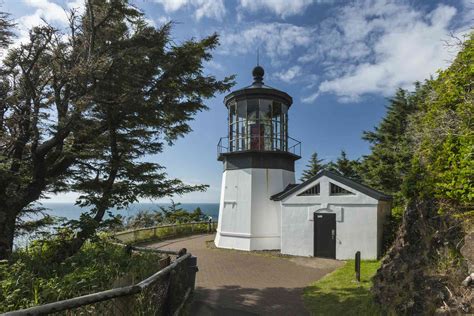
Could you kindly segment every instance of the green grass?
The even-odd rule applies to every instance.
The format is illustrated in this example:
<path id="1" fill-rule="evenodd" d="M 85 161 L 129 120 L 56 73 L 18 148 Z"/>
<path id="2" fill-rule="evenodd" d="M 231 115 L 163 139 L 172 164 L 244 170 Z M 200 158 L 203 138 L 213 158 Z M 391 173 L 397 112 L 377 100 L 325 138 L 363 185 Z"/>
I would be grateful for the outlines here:
<path id="1" fill-rule="evenodd" d="M 163 257 L 158 254 L 152 253 L 127 253 L 124 248 L 109 243 L 105 240 L 98 240 L 94 242 L 86 242 L 78 253 L 60 263 L 55 263 L 52 259 L 54 255 L 54 245 L 60 241 L 56 238 L 43 241 L 35 241 L 27 248 L 19 249 L 13 253 L 10 262 L 0 260 L 0 313 L 57 301 L 127 285 L 138 282 L 159 270 L 158 261 Z"/>
<path id="2" fill-rule="evenodd" d="M 305 305 L 312 314 L 317 315 L 382 315 L 373 301 L 370 289 L 372 285 L 371 278 L 376 272 L 380 265 L 380 261 L 361 261 L 361 279 L 360 283 L 355 282 L 354 260 L 347 262 L 344 266 L 333 272 L 306 288 L 304 292 L 304 297 Z"/>

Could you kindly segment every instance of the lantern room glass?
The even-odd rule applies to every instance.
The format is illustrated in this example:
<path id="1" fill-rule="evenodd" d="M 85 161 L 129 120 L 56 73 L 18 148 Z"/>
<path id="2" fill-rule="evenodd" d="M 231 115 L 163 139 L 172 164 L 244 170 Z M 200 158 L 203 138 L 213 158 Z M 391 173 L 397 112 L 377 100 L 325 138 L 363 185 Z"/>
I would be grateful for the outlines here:
<path id="1" fill-rule="evenodd" d="M 252 150 L 265 151 L 288 151 L 288 118 L 287 116 L 288 106 L 283 103 L 269 99 L 248 99 L 239 101 L 232 101 L 228 103 L 229 117 L 229 149 L 231 152 L 238 151 Z"/>

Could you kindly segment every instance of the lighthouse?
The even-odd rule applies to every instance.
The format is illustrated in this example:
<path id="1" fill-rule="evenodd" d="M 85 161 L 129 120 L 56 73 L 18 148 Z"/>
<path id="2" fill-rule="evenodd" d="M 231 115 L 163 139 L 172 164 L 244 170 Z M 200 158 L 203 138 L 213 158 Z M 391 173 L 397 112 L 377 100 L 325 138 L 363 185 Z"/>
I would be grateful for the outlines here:
<path id="1" fill-rule="evenodd" d="M 223 99 L 228 112 L 228 135 L 220 139 L 218 146 L 218 160 L 223 162 L 223 171 L 217 232 L 214 243 L 217 247 L 244 250 L 260 250 L 281 249 L 281 204 L 271 199 L 272 196 L 289 188 L 295 184 L 294 164 L 301 156 L 301 143 L 288 136 L 288 113 L 293 101 L 291 96 L 284 92 L 264 84 L 264 69 L 259 65 L 252 70 L 253 84 L 244 88 L 232 92 Z"/>

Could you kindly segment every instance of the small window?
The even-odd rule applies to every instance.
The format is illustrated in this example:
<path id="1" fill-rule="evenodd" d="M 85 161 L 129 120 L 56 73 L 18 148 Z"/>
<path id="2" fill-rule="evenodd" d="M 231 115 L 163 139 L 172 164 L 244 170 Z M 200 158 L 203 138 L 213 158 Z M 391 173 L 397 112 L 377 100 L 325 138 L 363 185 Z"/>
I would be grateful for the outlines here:
<path id="1" fill-rule="evenodd" d="M 330 183 L 330 194 L 333 195 L 352 195 L 355 194 L 347 190 L 332 183 Z"/>
<path id="2" fill-rule="evenodd" d="M 309 196 L 320 195 L 320 185 L 319 183 L 314 186 L 299 194 L 298 196 Z"/>

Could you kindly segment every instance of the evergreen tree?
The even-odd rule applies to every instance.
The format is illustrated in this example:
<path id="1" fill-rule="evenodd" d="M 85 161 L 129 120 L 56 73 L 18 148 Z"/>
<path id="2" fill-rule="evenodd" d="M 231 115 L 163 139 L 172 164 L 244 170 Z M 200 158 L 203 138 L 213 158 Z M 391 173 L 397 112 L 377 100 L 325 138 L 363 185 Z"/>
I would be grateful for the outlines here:
<path id="1" fill-rule="evenodd" d="M 403 89 L 399 89 L 393 98 L 389 100 L 386 115 L 379 125 L 372 131 L 363 133 L 363 138 L 371 143 L 371 153 L 363 158 L 360 165 L 359 170 L 363 182 L 369 186 L 377 189 L 393 196 L 391 215 L 385 225 L 383 246 L 384 250 L 391 246 L 400 223 L 402 215 L 406 205 L 406 198 L 402 192 L 402 188 L 405 181 L 411 170 L 411 162 L 414 152 L 409 126 L 410 121 L 419 108 L 419 101 L 423 99 L 426 92 L 426 85 L 421 85 L 417 83 L 415 93 L 409 93 Z"/>
<path id="2" fill-rule="evenodd" d="M 311 157 L 307 165 L 306 164 L 306 168 L 302 173 L 300 180 L 303 182 L 309 179 L 314 176 L 325 167 L 323 163 L 324 159 L 318 159 L 318 155 L 315 151 L 311 156 Z"/>
<path id="3" fill-rule="evenodd" d="M 221 81 L 203 73 L 203 63 L 211 59 L 211 52 L 218 44 L 218 38 L 215 34 L 200 40 L 190 40 L 176 45 L 171 38 L 171 23 L 156 28 L 147 24 L 141 12 L 124 0 L 87 0 L 84 16 L 70 15 L 70 34 L 64 34 L 49 26 L 31 29 L 28 43 L 10 50 L 1 64 L 0 125 L 0 259 L 8 257 L 11 252 L 18 217 L 36 201 L 48 193 L 71 191 L 81 193 L 76 203 L 91 210 L 68 224 L 76 233 L 72 240 L 65 241 L 56 258 L 61 260 L 75 253 L 104 223 L 104 216 L 112 207 L 123 208 L 141 198 L 160 198 L 203 189 L 207 186 L 189 186 L 176 179 L 169 179 L 160 164 L 145 161 L 144 157 L 161 153 L 166 143 L 170 145 L 191 131 L 189 124 L 197 112 L 208 109 L 203 100 L 230 89 L 234 80 L 231 76 Z"/>
<path id="4" fill-rule="evenodd" d="M 196 221 L 196 222 L 204 220 L 205 215 L 202 211 L 200 207 L 197 207 L 190 215 L 192 221 Z"/>
<path id="5" fill-rule="evenodd" d="M 360 168 L 360 173 L 365 183 L 370 186 L 386 193 L 395 195 L 395 206 L 403 206 L 403 201 L 400 192 L 403 181 L 410 169 L 411 158 L 413 157 L 413 149 L 408 131 L 408 125 L 410 117 L 417 109 L 416 101 L 423 92 L 419 85 L 417 85 L 417 91 L 411 94 L 402 89 L 398 90 L 393 98 L 390 99 L 386 115 L 379 125 L 372 131 L 366 131 L 363 135 L 363 139 L 371 143 L 371 153 L 363 157 Z"/>
<path id="6" fill-rule="evenodd" d="M 332 171 L 355 181 L 362 181 L 358 171 L 359 165 L 360 164 L 358 160 L 352 160 L 348 159 L 345 151 L 341 149 L 341 154 L 337 159 L 335 163 L 331 162 L 326 165 L 326 170 Z"/>

